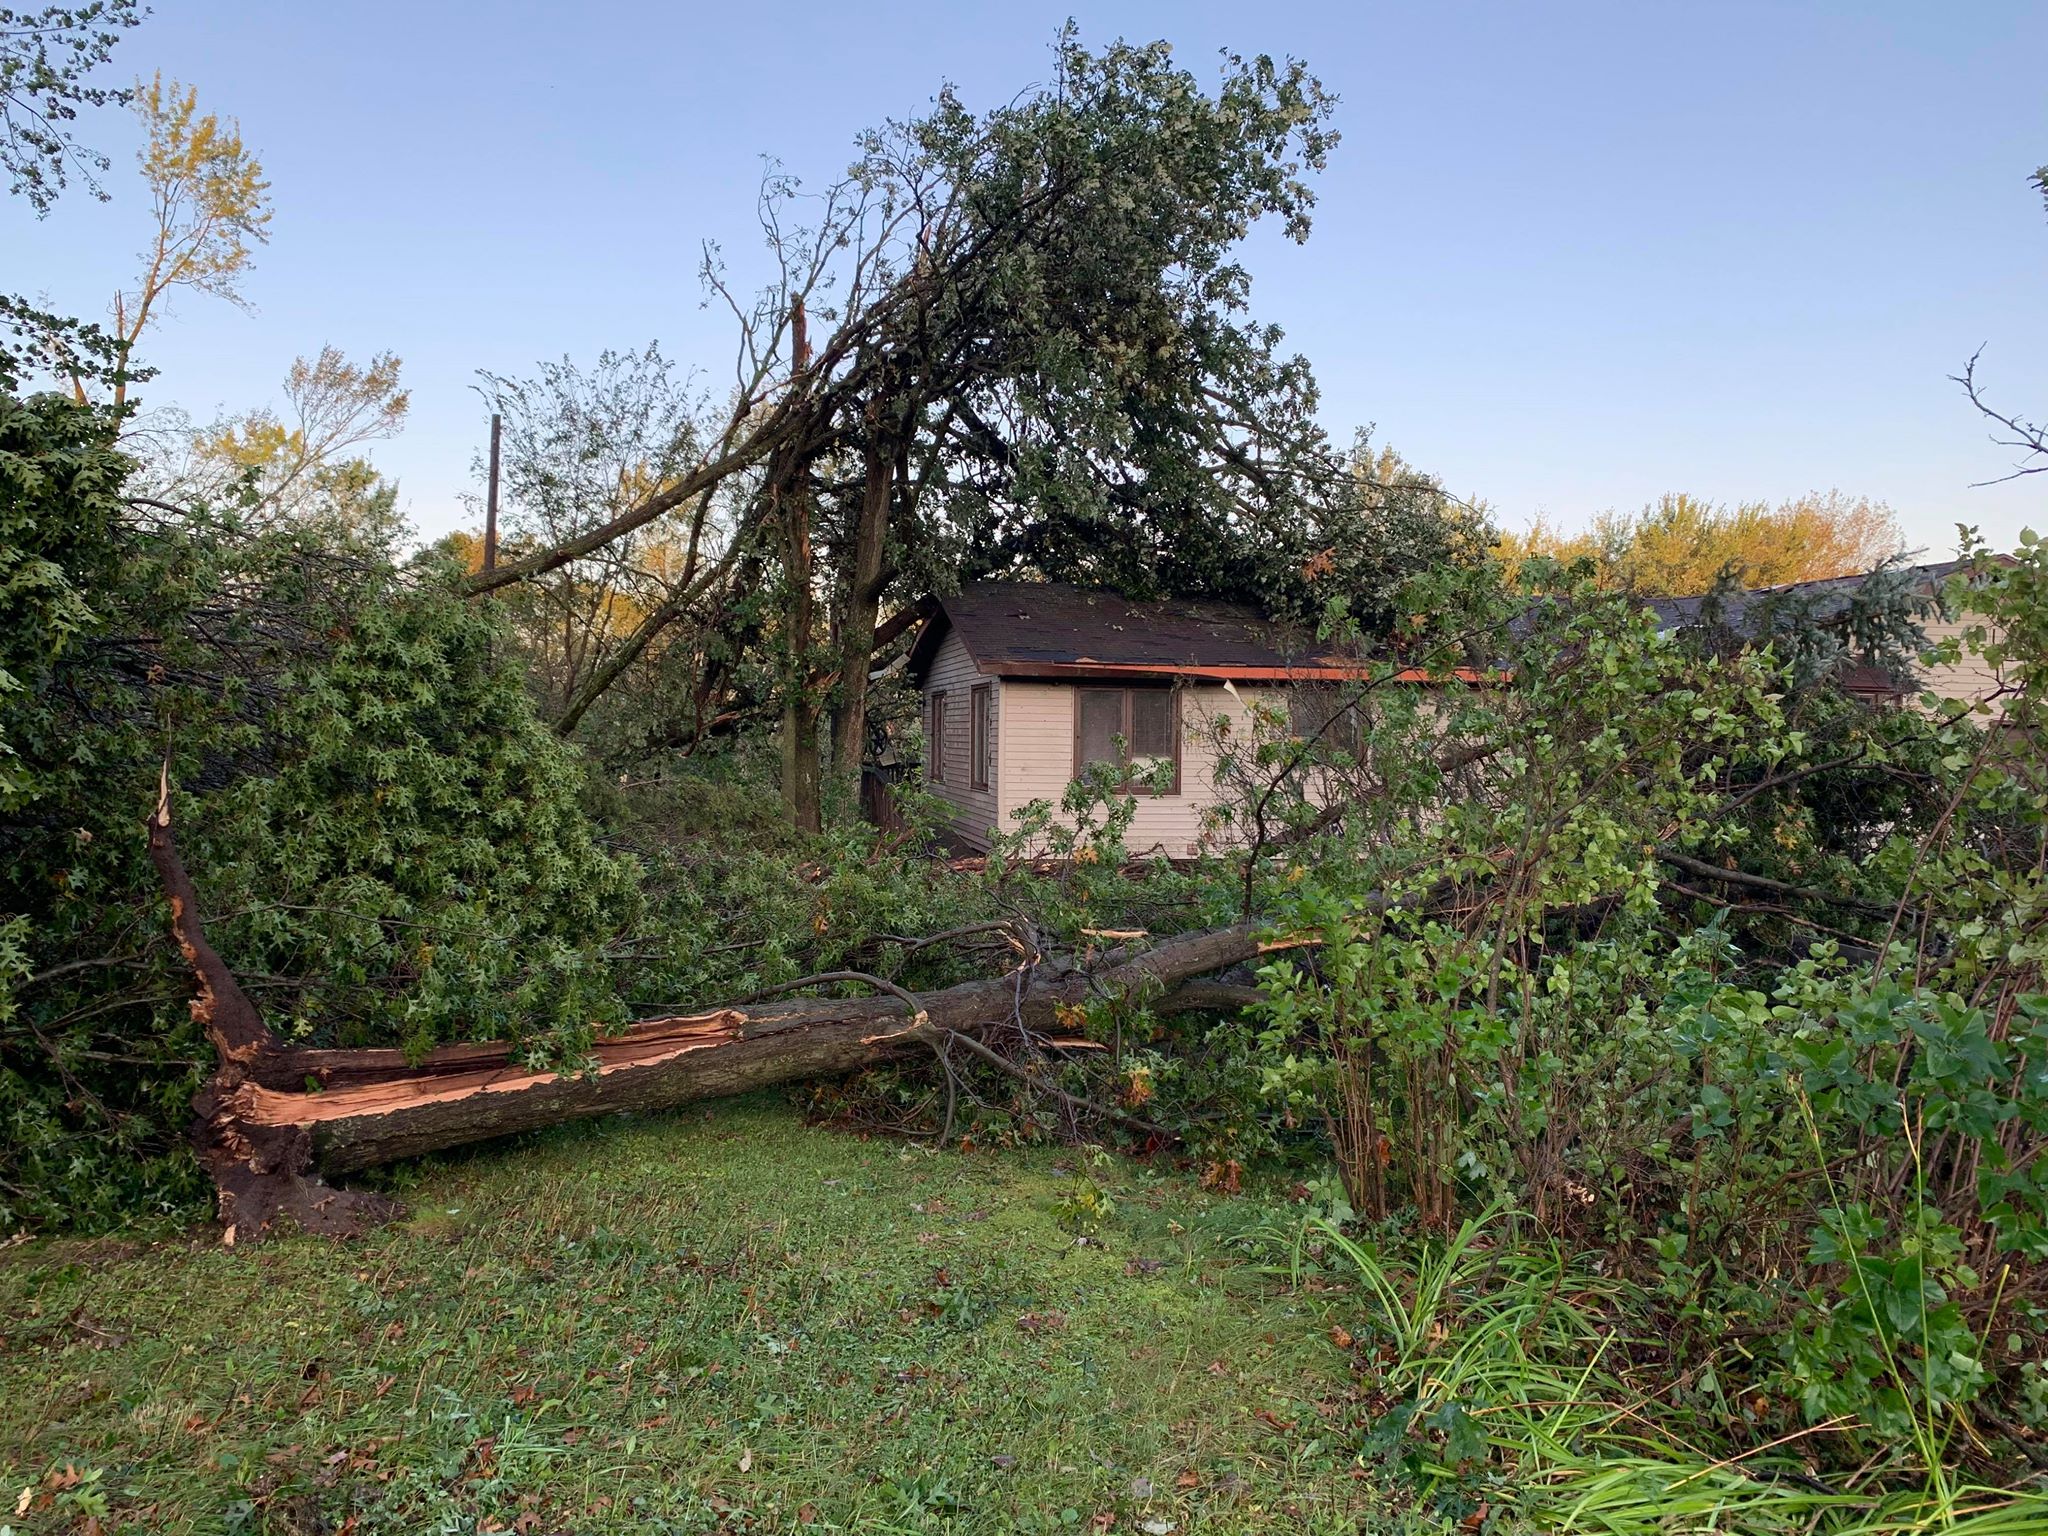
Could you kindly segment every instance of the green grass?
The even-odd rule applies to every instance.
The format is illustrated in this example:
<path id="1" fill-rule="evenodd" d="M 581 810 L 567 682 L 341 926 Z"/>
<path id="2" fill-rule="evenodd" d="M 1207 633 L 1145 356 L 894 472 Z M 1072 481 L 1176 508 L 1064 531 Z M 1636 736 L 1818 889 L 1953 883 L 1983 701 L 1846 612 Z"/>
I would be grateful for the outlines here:
<path id="1" fill-rule="evenodd" d="M 125 1531 L 529 1532 L 862 1530 L 1352 1531 L 1382 1513 L 1373 1485 L 1355 1472 L 1346 1369 L 1308 1298 L 1228 1257 L 1224 1238 L 1252 1220 L 1250 1208 L 1137 1165 L 1052 1149 L 945 1155 L 808 1128 L 780 1102 L 754 1101 L 569 1131 L 427 1167 L 409 1191 L 410 1222 L 350 1246 L 296 1238 L 253 1250 L 222 1250 L 206 1233 L 148 1246 L 39 1241 L 0 1256 L 0 1529 Z M 1114 1202 L 1085 1245 L 1061 1223 L 1083 1211 L 1086 1180 Z"/>

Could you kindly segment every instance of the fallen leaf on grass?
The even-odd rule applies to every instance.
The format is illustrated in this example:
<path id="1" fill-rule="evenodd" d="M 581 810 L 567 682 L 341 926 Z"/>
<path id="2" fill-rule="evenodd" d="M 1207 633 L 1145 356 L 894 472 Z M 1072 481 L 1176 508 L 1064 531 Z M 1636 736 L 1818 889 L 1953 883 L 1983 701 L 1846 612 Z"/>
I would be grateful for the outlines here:
<path id="1" fill-rule="evenodd" d="M 1354 1336 L 1341 1325 L 1333 1325 L 1329 1330 L 1328 1336 L 1333 1344 L 1341 1350 L 1348 1350 L 1353 1346 Z"/>
<path id="2" fill-rule="evenodd" d="M 1241 1192 L 1243 1167 L 1236 1159 L 1230 1159 L 1211 1164 L 1203 1173 L 1200 1180 L 1202 1186 L 1220 1193 L 1235 1195 Z"/>
<path id="3" fill-rule="evenodd" d="M 1190 1468 L 1182 1471 L 1176 1478 L 1176 1487 L 1183 1490 L 1193 1489 L 1200 1485 L 1200 1476 L 1194 1469 Z"/>

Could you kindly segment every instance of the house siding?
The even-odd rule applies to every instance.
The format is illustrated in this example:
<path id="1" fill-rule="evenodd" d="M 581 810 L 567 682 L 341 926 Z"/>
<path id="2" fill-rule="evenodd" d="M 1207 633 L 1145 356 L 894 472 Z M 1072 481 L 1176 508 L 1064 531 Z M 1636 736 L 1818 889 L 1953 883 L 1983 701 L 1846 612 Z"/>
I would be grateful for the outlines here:
<path id="1" fill-rule="evenodd" d="M 958 635 L 949 633 L 936 652 L 924 687 L 924 725 L 930 733 L 933 698 L 942 691 L 947 697 L 945 729 L 943 782 L 934 782 L 930 776 L 931 754 L 938 744 L 928 741 L 924 786 L 948 806 L 947 828 L 961 841 L 979 850 L 988 847 L 990 829 L 998 820 L 998 788 L 1002 782 L 1003 743 L 1009 734 L 1002 721 L 1004 682 L 979 674 Z M 977 789 L 972 786 L 972 688 L 984 685 L 992 688 L 996 702 L 995 774 L 989 788 Z"/>
<path id="2" fill-rule="evenodd" d="M 1941 698 L 1972 703 L 1989 698 L 2001 686 L 1998 672 L 1965 645 L 1961 656 L 1953 663 L 1922 664 L 1919 668 L 1919 686 Z M 1923 622 L 1922 628 L 1930 645 L 1961 636 L 1968 628 L 1986 623 L 1980 615 L 1966 614 L 1954 620 L 1934 619 Z M 2004 714 L 2003 700 L 1991 704 L 1992 718 L 2002 718 Z"/>
<path id="3" fill-rule="evenodd" d="M 1203 811 L 1216 801 L 1213 727 L 1220 718 L 1241 736 L 1251 729 L 1249 699 L 1260 690 L 1242 687 L 1238 698 L 1219 685 L 1197 684 L 1182 689 L 1180 793 L 1166 796 L 1137 795 L 1135 817 L 1125 843 L 1133 855 L 1158 853 L 1180 858 L 1199 852 L 1205 833 Z M 999 699 L 997 799 L 1001 825 L 1008 828 L 1015 811 L 1035 800 L 1044 799 L 1057 806 L 1074 774 L 1076 686 L 1011 679 L 1004 683 Z"/>

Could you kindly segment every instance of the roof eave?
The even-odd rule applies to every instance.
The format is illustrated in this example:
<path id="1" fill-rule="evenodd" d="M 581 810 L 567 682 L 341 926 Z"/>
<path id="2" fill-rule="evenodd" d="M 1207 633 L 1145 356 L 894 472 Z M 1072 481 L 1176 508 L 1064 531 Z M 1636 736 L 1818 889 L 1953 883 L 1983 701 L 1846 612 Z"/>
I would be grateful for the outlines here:
<path id="1" fill-rule="evenodd" d="M 1499 680 L 1500 675 L 1464 666 L 1441 671 L 1407 667 L 1389 677 L 1371 664 L 1326 662 L 1277 667 L 1217 664 L 1014 661 L 999 658 L 976 664 L 980 674 L 1023 680 L 1081 681 L 1185 680 L 1218 682 L 1294 683 L 1347 682 L 1377 679 L 1405 683 L 1465 683 L 1474 685 Z"/>

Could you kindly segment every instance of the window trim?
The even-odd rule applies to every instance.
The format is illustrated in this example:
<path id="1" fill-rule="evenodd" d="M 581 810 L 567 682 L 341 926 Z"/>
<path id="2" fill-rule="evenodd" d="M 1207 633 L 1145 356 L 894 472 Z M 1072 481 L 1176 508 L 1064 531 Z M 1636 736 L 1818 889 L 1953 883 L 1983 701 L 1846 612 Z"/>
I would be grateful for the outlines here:
<path id="1" fill-rule="evenodd" d="M 1356 758 L 1361 753 L 1366 722 L 1363 714 L 1361 696 L 1340 693 L 1320 695 L 1304 691 L 1304 685 L 1296 684 L 1288 689 L 1288 741 L 1299 746 L 1314 740 Z M 1320 722 L 1305 731 L 1297 709 L 1313 700 L 1319 705 L 1335 702 L 1336 707 L 1327 711 Z"/>
<path id="2" fill-rule="evenodd" d="M 931 694 L 928 776 L 929 783 L 940 784 L 945 782 L 944 767 L 947 690 L 937 690 Z"/>
<path id="3" fill-rule="evenodd" d="M 1169 728 L 1171 743 L 1172 781 L 1164 796 L 1179 796 L 1182 791 L 1182 703 L 1183 689 L 1177 685 L 1135 686 L 1077 684 L 1070 688 L 1073 729 L 1073 778 L 1081 777 L 1087 765 L 1083 754 L 1081 697 L 1084 692 L 1118 693 L 1122 698 L 1121 726 L 1117 734 L 1125 743 L 1124 767 L 1128 770 L 1131 762 L 1129 751 L 1132 739 L 1133 694 L 1166 691 L 1170 699 Z M 1158 793 L 1128 777 L 1117 784 L 1118 793 L 1153 796 Z"/>
<path id="4" fill-rule="evenodd" d="M 994 693 L 991 685 L 984 682 L 972 686 L 969 691 L 970 756 L 969 769 L 969 788 L 983 792 L 990 789 L 994 778 L 991 745 L 991 727 L 994 723 L 993 714 Z"/>

